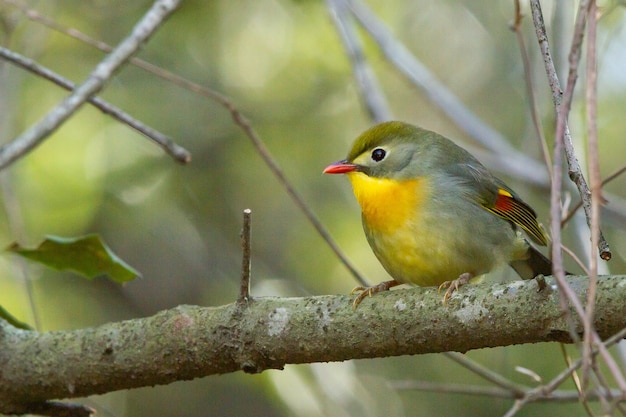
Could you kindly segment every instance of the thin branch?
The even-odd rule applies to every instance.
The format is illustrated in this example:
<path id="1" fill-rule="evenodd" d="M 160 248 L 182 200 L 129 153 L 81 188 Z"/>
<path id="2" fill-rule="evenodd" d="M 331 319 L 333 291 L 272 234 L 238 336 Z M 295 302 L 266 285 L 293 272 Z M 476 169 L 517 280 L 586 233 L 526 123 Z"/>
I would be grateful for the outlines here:
<path id="1" fill-rule="evenodd" d="M 305 214 L 305 216 L 339 259 L 361 285 L 368 286 L 367 282 L 344 253 L 321 222 L 305 202 L 303 198 L 288 179 L 250 123 L 228 98 L 220 95 L 220 103 L 229 110 L 234 121 L 244 132 L 253 145 L 256 150 L 270 170 L 275 176 L 299 209 Z"/>
<path id="2" fill-rule="evenodd" d="M 577 68 L 584 31 L 584 26 L 586 19 L 586 12 L 589 2 L 588 0 L 582 0 L 579 10 L 584 10 L 583 14 L 579 11 L 575 28 L 574 37 L 570 51 L 570 67 L 565 97 L 562 92 L 550 50 L 549 44 L 539 0 L 531 0 L 531 9 L 537 37 L 542 54 L 555 108 L 557 112 L 557 125 L 555 142 L 563 141 L 560 147 L 564 147 L 569 169 L 569 177 L 577 186 L 582 200 L 588 226 L 590 227 L 591 209 L 590 192 L 575 154 L 566 116 L 569 114 L 574 87 L 577 76 Z M 609 260 L 611 255 L 608 245 L 601 232 L 598 250 L 602 259 Z M 553 179 L 557 176 L 562 177 L 554 172 Z M 552 187 L 561 187 L 560 183 Z M 554 158 L 558 158 L 555 153 Z"/>
<path id="3" fill-rule="evenodd" d="M 580 60 L 586 23 L 590 5 L 595 0 L 582 0 L 579 5 L 569 57 L 569 69 L 567 85 L 562 102 L 557 108 L 556 142 L 563 142 L 570 169 L 570 178 L 578 185 L 589 225 L 593 233 L 591 206 L 590 202 L 584 203 L 590 193 L 580 167 L 574 153 L 573 145 L 568 130 L 567 121 L 573 99 L 574 89 L 578 75 L 578 67 Z M 613 358 L 603 346 L 594 328 L 585 329 L 591 333 L 590 337 L 594 344 L 598 345 L 599 351 L 621 390 L 626 394 L 626 380 Z M 598 224 L 596 231 L 598 235 L 598 246 L 602 259 L 610 260 L 611 254 L 608 244 L 604 238 Z M 585 314 L 577 297 L 570 295 L 569 300 L 575 307 L 578 314 L 584 320 Z M 560 208 L 559 206 L 559 217 L 553 218 L 552 231 L 558 234 L 558 242 L 560 247 Z M 565 281 L 560 279 L 559 271 L 555 270 L 556 281 L 566 285 Z M 559 205 L 558 195 L 552 199 L 552 204 Z M 553 251 L 553 255 L 558 251 L 560 257 L 561 250 Z M 553 185 L 553 191 L 557 188 Z M 556 172 L 554 177 L 556 183 Z M 555 151 L 555 161 L 557 156 Z M 556 246 L 557 241 L 553 241 Z M 565 291 L 569 293 L 569 288 Z"/>
<path id="4" fill-rule="evenodd" d="M 520 386 L 508 379 L 490 369 L 483 366 L 476 362 L 469 359 L 462 354 L 455 352 L 446 352 L 445 356 L 459 364 L 482 378 L 507 391 L 516 398 L 519 398 L 523 396 L 525 391 L 525 387 Z"/>
<path id="5" fill-rule="evenodd" d="M 24 13 L 26 17 L 51 29 L 95 48 L 103 52 L 108 53 L 112 52 L 114 48 L 103 42 L 88 36 L 74 28 L 68 28 L 61 25 L 45 16 L 40 14 L 35 10 L 29 8 L 21 2 L 16 0 L 0 0 L 17 8 Z M 175 85 L 214 100 L 225 107 L 224 100 L 228 100 L 222 94 L 192 82 L 176 74 L 136 57 L 132 57 L 129 61 L 131 64 L 148 72 Z"/>
<path id="6" fill-rule="evenodd" d="M 589 404 L 586 397 L 585 389 L 584 389 L 577 372 L 573 371 L 571 375 L 575 388 L 579 395 L 579 398 L 586 413 L 591 417 L 593 417 L 593 413 L 591 412 Z M 571 357 L 568 353 L 564 344 L 560 344 L 560 348 L 564 359 L 567 366 L 569 367 L 572 365 L 572 361 Z M 607 401 L 602 395 L 601 400 L 603 404 Z"/>
<path id="7" fill-rule="evenodd" d="M 595 378 L 594 384 L 600 388 L 597 389 L 604 391 L 605 395 L 601 399 L 601 403 L 604 408 L 606 414 L 608 415 L 612 414 L 610 402 L 615 401 L 615 397 L 612 393 L 612 391 L 608 381 L 604 376 L 598 365 L 598 361 L 592 358 L 590 362 L 592 363 L 590 368 L 593 372 L 590 377 Z M 621 399 L 625 393 L 622 392 L 616 396 Z M 582 357 L 583 362 L 581 366 L 582 368 L 584 365 L 585 359 L 586 358 Z M 586 397 L 582 397 L 581 400 L 586 401 Z M 591 417 L 595 414 L 590 413 Z"/>
<path id="8" fill-rule="evenodd" d="M 552 177 L 552 164 L 547 142 L 543 132 L 543 128 L 536 101 L 534 84 L 530 62 L 522 28 L 522 23 L 523 17 L 521 10 L 520 0 L 514 0 L 515 10 L 514 20 L 511 26 L 511 30 L 515 33 L 521 55 L 525 79 L 525 83 L 530 110 L 530 113 L 537 138 L 541 147 L 542 154 L 549 177 Z"/>
<path id="9" fill-rule="evenodd" d="M 135 119 L 117 107 L 110 104 L 104 100 L 98 97 L 91 97 L 87 101 L 106 114 L 110 115 L 121 123 L 125 124 L 152 140 L 160 146 L 179 163 L 187 163 L 191 161 L 191 155 L 187 150 L 177 144 L 169 137 L 163 134 Z M 0 57 L 20 67 L 48 80 L 69 91 L 73 91 L 76 87 L 75 84 L 45 67 L 38 64 L 34 61 L 0 46 Z"/>
<path id="10" fill-rule="evenodd" d="M 28 7 L 24 2 L 17 0 L 0 0 L 2 2 L 12 6 L 24 13 L 27 18 L 68 36 L 95 47 L 105 52 L 112 52 L 113 48 L 103 42 L 94 39 L 73 28 L 66 28 L 46 16 L 39 13 L 35 10 Z"/>
<path id="11" fill-rule="evenodd" d="M 619 168 L 614 172 L 603 179 L 601 184 L 603 188 L 607 184 L 613 180 L 617 178 L 625 172 L 626 172 L 626 165 Z M 580 207 L 582 207 L 582 201 L 578 201 L 576 205 L 572 206 L 570 210 L 567 214 L 563 219 L 561 223 L 563 227 L 573 216 Z M 603 196 L 602 201 L 605 204 L 605 200 Z"/>
<path id="12" fill-rule="evenodd" d="M 549 42 L 546 30 L 541 7 L 539 0 L 531 0 L 530 3 L 532 16 L 536 34 L 542 57 L 543 58 L 549 85 L 552 93 L 552 97 L 555 107 L 560 105 L 561 103 L 563 93 L 561 89 L 560 84 L 550 49 Z"/>
<path id="13" fill-rule="evenodd" d="M 578 341 L 577 329 L 578 327 L 570 311 L 570 306 L 580 319 L 584 321 L 585 315 L 585 306 L 581 303 L 581 298 L 575 289 L 571 287 L 568 280 L 564 276 L 561 278 L 555 277 L 559 290 L 559 297 L 561 304 L 561 308 L 566 314 L 566 318 L 569 324 L 569 330 L 572 340 Z M 614 378 L 620 389 L 626 394 L 626 382 L 620 368 L 606 348 L 598 334 L 597 330 L 594 326 L 598 324 L 595 322 L 590 331 L 593 343 L 597 348 L 599 353 L 605 361 Z M 565 306 L 563 306 L 563 300 L 565 300 Z"/>
<path id="14" fill-rule="evenodd" d="M 554 154 L 552 174 L 550 215 L 551 219 L 550 226 L 552 241 L 551 257 L 553 264 L 553 272 L 560 290 L 561 307 L 570 323 L 570 331 L 572 338 L 576 338 L 573 322 L 568 310 L 568 301 L 573 303 L 576 310 L 580 317 L 585 316 L 580 301 L 572 298 L 573 291 L 565 286 L 563 261 L 560 224 L 561 212 L 562 166 L 565 128 L 567 130 L 567 113 L 563 113 L 563 109 L 571 106 L 572 91 L 565 95 L 570 98 L 564 101 L 571 103 L 564 106 L 562 102 L 562 92 L 557 74 L 553 63 L 540 4 L 538 0 L 531 0 L 531 8 L 536 34 L 542 54 L 546 71 L 552 92 L 554 105 L 557 111 L 557 124 L 554 148 Z M 571 77 L 573 83 L 567 85 L 573 90 L 575 77 Z M 580 43 L 572 42 L 572 50 L 577 44 L 580 48 Z M 578 21 L 577 30 L 582 30 Z M 576 54 L 570 51 L 570 56 Z M 576 71 L 570 69 L 571 73 Z"/>
<path id="15" fill-rule="evenodd" d="M 571 257 L 578 266 L 583 270 L 585 275 L 589 275 L 587 266 L 584 263 L 578 256 L 574 251 L 565 245 L 560 246 L 564 252 Z"/>
<path id="16" fill-rule="evenodd" d="M 545 186 L 548 182 L 545 166 L 511 146 L 503 136 L 477 117 L 445 86 L 402 44 L 364 3 L 358 0 L 346 0 L 356 19 L 375 41 L 384 55 L 409 81 L 422 90 L 435 105 L 449 118 L 477 142 L 483 145 L 493 153 L 498 155 L 499 161 L 493 160 L 494 167 L 536 185 Z"/>
<path id="17" fill-rule="evenodd" d="M 568 368 L 564 370 L 547 384 L 542 387 L 538 387 L 534 390 L 539 391 L 544 389 L 549 392 L 553 391 L 570 377 L 571 373 L 578 369 L 582 364 L 582 359 L 578 359 L 571 364 Z M 626 328 L 623 328 L 608 338 L 603 342 L 599 344 L 600 345 L 607 349 L 619 342 L 626 337 Z M 593 352 L 594 355 L 599 354 L 598 345 Z"/>
<path id="18" fill-rule="evenodd" d="M 599 247 L 600 231 L 600 206 L 602 198 L 601 193 L 601 180 L 599 163 L 597 125 L 597 56 L 596 52 L 597 26 L 597 10 L 595 0 L 591 0 L 588 11 L 586 83 L 585 87 L 586 99 L 586 115 L 589 169 L 589 176 L 591 187 L 591 246 L 589 274 L 590 283 L 587 295 L 586 314 L 583 322 L 585 330 L 583 346 L 582 386 L 585 391 L 589 371 L 592 365 L 592 337 L 591 333 L 593 320 L 598 272 L 598 263 L 594 248 Z"/>
<path id="19" fill-rule="evenodd" d="M 75 90 L 41 120 L 32 126 L 17 138 L 0 148 L 0 170 L 5 168 L 37 146 L 44 140 L 64 122 L 81 106 L 92 96 L 102 89 L 104 84 L 120 66 L 124 64 L 155 31 L 161 26 L 164 21 L 178 6 L 181 0 L 157 0 L 141 20 L 134 28 L 132 32 L 113 52 L 100 62 L 84 82 L 78 86 Z"/>
<path id="20" fill-rule="evenodd" d="M 615 179 L 625 172 L 626 172 L 626 166 L 622 166 L 622 167 L 618 169 L 614 172 L 606 177 L 602 182 L 602 186 L 603 186 Z"/>
<path id="21" fill-rule="evenodd" d="M 326 3 L 332 20 L 336 28 L 342 42 L 347 55 L 352 65 L 354 76 L 357 82 L 357 87 L 361 93 L 360 95 L 369 114 L 371 119 L 378 123 L 392 119 L 393 117 L 384 94 L 381 89 L 377 81 L 375 74 L 365 58 L 362 45 L 348 16 L 348 3 L 344 0 L 327 0 Z"/>
<path id="22" fill-rule="evenodd" d="M 562 168 L 561 164 L 564 147 L 570 169 L 570 176 L 579 187 L 580 195 L 584 202 L 589 192 L 574 153 L 568 126 L 567 119 L 571 105 L 575 83 L 577 78 L 577 69 L 588 10 L 590 0 L 582 0 L 579 7 L 569 59 L 570 64 L 567 87 L 562 100 L 560 86 L 552 60 L 539 0 L 531 0 L 531 7 L 533 20 L 553 95 L 554 104 L 557 110 L 557 120 L 553 166 L 553 174 L 551 194 L 551 231 L 553 243 L 552 250 L 553 272 L 560 290 L 561 307 L 570 321 L 570 332 L 574 338 L 568 302 L 580 318 L 584 318 L 585 314 L 582 304 L 565 280 L 561 247 L 561 213 L 560 202 L 562 179 Z M 591 329 L 593 341 L 598 347 L 601 355 L 607 364 L 620 389 L 626 393 L 626 381 L 611 355 L 604 347 L 595 330 Z M 590 214 L 584 204 L 588 222 L 590 221 Z M 601 245 L 600 253 L 610 256 L 610 252 L 603 252 Z M 603 238 L 600 233 L 601 242 Z"/>
<path id="23" fill-rule="evenodd" d="M 513 399 L 517 398 L 515 394 L 509 390 L 495 387 L 449 383 L 437 383 L 426 381 L 398 380 L 400 381 L 392 381 L 388 382 L 390 388 L 403 391 L 409 390 L 429 392 L 433 392 L 441 394 L 455 394 L 481 396 L 492 398 L 498 398 Z M 571 400 L 577 400 L 577 397 Z"/>
<path id="24" fill-rule="evenodd" d="M 393 389 L 404 391 L 410 390 L 428 392 L 433 392 L 443 394 L 453 394 L 479 396 L 491 398 L 516 399 L 515 393 L 505 389 L 495 387 L 449 383 L 435 383 L 428 381 L 397 380 L 388 382 L 388 385 Z M 547 394 L 533 397 L 529 402 L 545 402 L 556 403 L 579 402 L 581 398 L 577 390 L 557 390 Z M 588 400 L 597 400 L 603 396 L 604 392 L 593 391 L 586 394 Z M 612 393 L 617 396 L 621 395 L 618 390 L 613 390 Z"/>
<path id="25" fill-rule="evenodd" d="M 572 373 L 582 365 L 582 359 L 578 359 L 571 364 L 568 368 L 564 370 L 547 384 L 535 388 L 527 393 L 524 398 L 517 400 L 514 405 L 505 415 L 505 417 L 509 417 L 514 415 L 526 404 L 534 401 L 534 398 L 541 397 L 553 392 L 572 375 Z M 626 328 L 623 328 L 603 342 L 596 346 L 607 349 L 619 342 L 626 337 Z M 621 398 L 622 401 L 626 398 L 626 394 L 622 389 L 614 396 L 617 398 Z M 597 350 L 593 352 L 594 355 L 599 354 Z"/>
<path id="26" fill-rule="evenodd" d="M 243 212 L 243 225 L 241 234 L 242 252 L 242 270 L 239 296 L 237 302 L 240 304 L 244 304 L 251 300 L 249 291 L 250 289 L 251 267 L 251 238 L 250 234 L 251 226 L 251 210 L 246 208 Z"/>

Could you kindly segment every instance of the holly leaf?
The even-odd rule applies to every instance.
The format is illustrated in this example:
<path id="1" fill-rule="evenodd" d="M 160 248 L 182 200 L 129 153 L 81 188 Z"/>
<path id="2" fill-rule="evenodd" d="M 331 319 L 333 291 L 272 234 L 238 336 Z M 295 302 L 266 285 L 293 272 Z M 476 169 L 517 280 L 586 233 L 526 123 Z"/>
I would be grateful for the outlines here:
<path id="1" fill-rule="evenodd" d="M 101 275 L 107 275 L 113 280 L 121 283 L 129 281 L 142 275 L 123 261 L 106 245 L 98 235 L 92 234 L 81 237 L 69 238 L 49 236 L 35 249 L 24 248 L 16 241 L 5 250 L 25 258 L 45 265 L 56 270 L 71 270 L 87 278 L 92 279 Z"/>

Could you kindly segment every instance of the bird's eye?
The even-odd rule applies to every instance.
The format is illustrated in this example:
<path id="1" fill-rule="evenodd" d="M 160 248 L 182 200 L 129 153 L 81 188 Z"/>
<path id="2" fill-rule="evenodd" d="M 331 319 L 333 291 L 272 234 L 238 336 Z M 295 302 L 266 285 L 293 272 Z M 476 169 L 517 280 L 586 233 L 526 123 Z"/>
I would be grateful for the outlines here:
<path id="1" fill-rule="evenodd" d="M 386 151 L 384 149 L 380 148 L 377 148 L 372 151 L 372 156 L 371 154 L 372 159 L 376 162 L 379 162 L 384 159 L 386 155 Z"/>

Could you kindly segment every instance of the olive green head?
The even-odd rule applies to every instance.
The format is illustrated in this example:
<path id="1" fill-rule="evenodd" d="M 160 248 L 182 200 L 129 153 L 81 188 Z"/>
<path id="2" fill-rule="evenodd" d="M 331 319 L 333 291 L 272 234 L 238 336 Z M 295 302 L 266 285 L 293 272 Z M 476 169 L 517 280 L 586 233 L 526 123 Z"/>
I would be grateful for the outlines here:
<path id="1" fill-rule="evenodd" d="M 412 178 L 430 174 L 443 170 L 452 165 L 477 162 L 470 154 L 446 138 L 436 133 L 407 123 L 396 121 L 392 121 L 376 125 L 361 134 L 355 141 L 345 162 L 356 165 L 356 170 L 373 177 L 379 177 L 399 179 Z"/>

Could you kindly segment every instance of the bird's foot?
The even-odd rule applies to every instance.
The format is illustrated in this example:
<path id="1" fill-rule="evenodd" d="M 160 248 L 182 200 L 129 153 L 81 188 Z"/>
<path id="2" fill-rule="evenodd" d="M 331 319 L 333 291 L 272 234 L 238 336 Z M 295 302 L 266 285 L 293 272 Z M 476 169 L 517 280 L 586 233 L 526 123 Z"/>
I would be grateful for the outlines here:
<path id="1" fill-rule="evenodd" d="M 438 288 L 438 292 L 445 288 L 447 288 L 443 298 L 443 305 L 446 306 L 448 301 L 454 292 L 458 290 L 461 286 L 467 284 L 473 276 L 473 275 L 467 272 L 462 274 L 456 279 L 452 281 L 446 281 L 441 284 Z"/>
<path id="2" fill-rule="evenodd" d="M 353 308 L 355 311 L 357 307 L 365 297 L 370 296 L 376 293 L 386 291 L 392 287 L 402 284 L 394 279 L 389 281 L 385 281 L 373 286 L 366 286 L 368 287 L 360 286 L 356 287 L 351 291 L 350 295 L 357 293 L 359 293 L 353 302 Z"/>
<path id="3" fill-rule="evenodd" d="M 540 274 L 534 277 L 534 278 L 537 283 L 538 287 L 537 292 L 541 292 L 542 290 L 546 288 L 547 284 L 545 278 L 543 274 Z"/>

